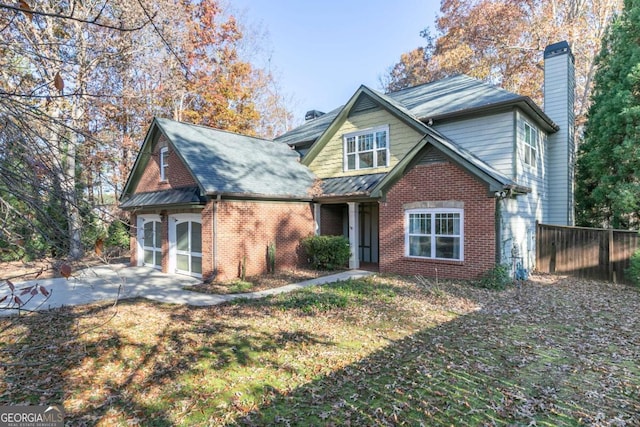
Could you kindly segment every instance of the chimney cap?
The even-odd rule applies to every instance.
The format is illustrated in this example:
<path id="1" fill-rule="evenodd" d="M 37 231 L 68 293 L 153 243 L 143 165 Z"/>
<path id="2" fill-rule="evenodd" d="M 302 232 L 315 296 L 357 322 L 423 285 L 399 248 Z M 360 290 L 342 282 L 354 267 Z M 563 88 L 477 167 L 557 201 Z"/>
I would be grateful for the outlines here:
<path id="1" fill-rule="evenodd" d="M 319 117 L 325 114 L 324 112 L 316 110 L 308 110 L 305 115 L 305 119 L 306 121 L 314 119 Z"/>
<path id="2" fill-rule="evenodd" d="M 567 41 L 561 41 L 556 43 L 548 45 L 544 51 L 544 57 L 545 59 L 556 56 L 561 55 L 568 53 L 571 54 L 571 49 Z"/>

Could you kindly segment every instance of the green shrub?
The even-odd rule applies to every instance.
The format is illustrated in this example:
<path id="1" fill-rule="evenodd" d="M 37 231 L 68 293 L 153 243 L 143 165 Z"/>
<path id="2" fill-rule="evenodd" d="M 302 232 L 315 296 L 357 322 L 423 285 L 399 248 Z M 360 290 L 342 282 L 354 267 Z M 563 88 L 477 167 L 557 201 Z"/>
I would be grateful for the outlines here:
<path id="1" fill-rule="evenodd" d="M 640 248 L 633 253 L 630 259 L 630 266 L 625 272 L 626 277 L 636 286 L 640 287 Z"/>
<path id="2" fill-rule="evenodd" d="M 270 242 L 267 247 L 267 264 L 268 272 L 273 273 L 275 272 L 276 266 L 276 249 L 275 242 Z"/>
<path id="3" fill-rule="evenodd" d="M 485 289 L 502 290 L 511 284 L 512 280 L 509 274 L 509 267 L 504 264 L 497 264 L 485 272 L 476 283 L 477 286 Z"/>
<path id="4" fill-rule="evenodd" d="M 107 234 L 108 234 L 106 243 L 108 247 L 118 248 L 123 249 L 129 249 L 130 239 L 128 225 L 124 222 L 122 220 L 116 219 L 109 226 Z"/>
<path id="5" fill-rule="evenodd" d="M 350 253 L 349 241 L 345 237 L 339 236 L 311 236 L 306 238 L 302 239 L 301 243 L 307 254 L 312 268 L 322 270 L 332 270 L 345 267 L 349 261 Z"/>

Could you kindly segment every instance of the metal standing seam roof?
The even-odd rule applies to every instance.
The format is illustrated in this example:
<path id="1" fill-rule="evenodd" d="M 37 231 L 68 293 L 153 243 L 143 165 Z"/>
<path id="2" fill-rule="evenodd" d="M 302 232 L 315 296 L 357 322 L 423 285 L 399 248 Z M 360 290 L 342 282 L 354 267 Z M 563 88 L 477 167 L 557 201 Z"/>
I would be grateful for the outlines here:
<path id="1" fill-rule="evenodd" d="M 207 195 L 233 195 L 292 198 L 310 198 L 309 193 L 315 181 L 315 177 L 309 169 L 299 163 L 299 155 L 286 144 L 223 131 L 203 126 L 194 125 L 156 117 L 155 122 L 170 141 L 197 181 Z"/>
<path id="2" fill-rule="evenodd" d="M 152 192 L 136 193 L 129 196 L 120 204 L 120 208 L 125 209 L 132 209 L 142 207 L 175 205 L 194 204 L 203 204 L 207 201 L 200 194 L 200 189 L 197 187 L 183 187 L 185 188 L 172 189 Z"/>
<path id="3" fill-rule="evenodd" d="M 388 173 L 378 173 L 376 174 L 372 174 L 352 176 L 329 178 L 322 179 L 321 185 L 322 193 L 321 197 L 336 196 L 369 195 L 371 191 Z"/>

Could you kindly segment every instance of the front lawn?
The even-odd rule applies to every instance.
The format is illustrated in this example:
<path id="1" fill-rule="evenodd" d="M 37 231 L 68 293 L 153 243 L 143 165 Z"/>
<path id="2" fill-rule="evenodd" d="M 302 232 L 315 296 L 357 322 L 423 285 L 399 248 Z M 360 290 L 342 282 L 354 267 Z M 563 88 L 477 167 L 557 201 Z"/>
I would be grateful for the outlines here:
<path id="1" fill-rule="evenodd" d="M 133 300 L 112 305 L 90 305 L 25 317 L 19 321 L 0 317 L 0 367 L 0 405 L 24 403 L 63 403 L 71 425 L 418 425 L 640 425 L 640 291 L 620 285 L 545 277 L 518 288 L 496 293 L 454 283 L 420 284 L 408 279 L 378 277 L 311 288 L 262 300 L 244 301 L 208 308 L 193 308 Z"/>

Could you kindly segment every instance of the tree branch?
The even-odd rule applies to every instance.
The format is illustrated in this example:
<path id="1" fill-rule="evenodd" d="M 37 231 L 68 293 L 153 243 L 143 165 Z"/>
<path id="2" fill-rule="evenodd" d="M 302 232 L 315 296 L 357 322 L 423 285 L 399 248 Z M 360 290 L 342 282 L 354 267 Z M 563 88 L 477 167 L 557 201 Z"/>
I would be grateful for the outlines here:
<path id="1" fill-rule="evenodd" d="M 20 7 L 0 3 L 0 9 L 4 9 L 22 13 L 27 13 L 35 15 L 57 18 L 64 19 L 97 26 L 104 28 L 125 32 L 133 32 L 138 31 L 143 28 L 149 23 L 150 23 L 155 16 L 156 15 L 150 16 L 147 13 L 148 21 L 134 27 L 126 27 L 122 25 L 118 26 L 110 25 L 105 23 L 97 22 L 100 17 L 102 10 L 94 19 L 84 19 L 76 17 L 72 15 L 64 15 L 56 13 L 41 12 L 33 9 L 29 10 Z"/>
<path id="2" fill-rule="evenodd" d="M 141 8 L 156 32 L 169 51 L 176 59 L 185 72 L 187 76 L 191 74 L 187 66 L 173 49 L 160 30 L 153 21 L 155 14 L 151 16 L 143 4 L 141 0 L 137 0 Z"/>

